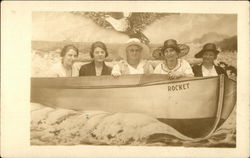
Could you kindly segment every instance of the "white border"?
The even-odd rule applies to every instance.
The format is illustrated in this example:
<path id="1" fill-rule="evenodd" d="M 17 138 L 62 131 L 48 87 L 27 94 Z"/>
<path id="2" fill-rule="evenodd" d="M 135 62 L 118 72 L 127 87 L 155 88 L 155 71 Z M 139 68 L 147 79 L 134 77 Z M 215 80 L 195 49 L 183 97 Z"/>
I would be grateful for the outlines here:
<path id="1" fill-rule="evenodd" d="M 159 1 L 151 2 L 147 1 L 143 2 L 142 1 L 102 2 L 57 1 L 51 2 L 34 1 L 26 2 L 2 2 L 1 19 L 1 39 L 1 108 L 1 156 L 6 157 L 102 157 L 192 157 L 245 157 L 249 156 L 249 66 L 249 2 L 222 2 L 186 2 L 188 1 L 168 2 Z M 30 134 L 29 130 L 30 114 L 30 103 L 29 101 L 30 91 L 31 58 L 30 54 L 31 42 L 31 11 L 75 11 L 77 10 L 82 11 L 92 10 L 107 11 L 135 11 L 185 13 L 215 13 L 238 14 L 238 67 L 237 124 L 237 148 L 204 148 L 166 147 L 153 147 L 111 146 L 85 146 L 81 145 L 77 146 L 30 146 L 29 142 Z"/>

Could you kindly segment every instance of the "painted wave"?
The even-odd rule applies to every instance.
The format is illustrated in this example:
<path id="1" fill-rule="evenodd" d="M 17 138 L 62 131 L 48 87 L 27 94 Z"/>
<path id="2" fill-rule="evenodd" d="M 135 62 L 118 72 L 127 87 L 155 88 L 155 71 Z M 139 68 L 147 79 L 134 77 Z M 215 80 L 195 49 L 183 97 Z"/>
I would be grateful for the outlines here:
<path id="1" fill-rule="evenodd" d="M 233 112 L 227 121 L 208 139 L 198 141 L 190 140 L 177 131 L 173 128 L 159 121 L 155 118 L 143 114 L 135 113 L 111 113 L 103 111 L 77 111 L 66 109 L 48 107 L 35 103 L 31 103 L 31 145 L 84 145 L 88 144 L 95 145 L 136 145 L 159 146 L 175 146 L 198 147 L 236 147 L 236 141 L 235 118 L 235 112 Z"/>

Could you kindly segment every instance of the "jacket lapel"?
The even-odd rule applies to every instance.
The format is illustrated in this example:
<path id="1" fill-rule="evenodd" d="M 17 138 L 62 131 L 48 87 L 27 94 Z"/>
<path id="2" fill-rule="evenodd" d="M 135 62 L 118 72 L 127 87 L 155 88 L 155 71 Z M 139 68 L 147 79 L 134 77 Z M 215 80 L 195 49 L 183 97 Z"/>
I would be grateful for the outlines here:
<path id="1" fill-rule="evenodd" d="M 203 76 L 202 69 L 202 65 L 203 64 L 199 65 L 198 70 L 198 76 L 204 77 Z"/>
<path id="2" fill-rule="evenodd" d="M 90 70 L 90 74 L 95 76 L 96 74 L 95 65 L 94 60 L 91 64 Z"/>
<path id="3" fill-rule="evenodd" d="M 108 74 L 108 69 L 105 63 L 103 63 L 103 67 L 101 75 L 105 75 Z"/>
<path id="4" fill-rule="evenodd" d="M 216 71 L 218 75 L 222 73 L 221 72 L 218 67 L 214 65 Z"/>

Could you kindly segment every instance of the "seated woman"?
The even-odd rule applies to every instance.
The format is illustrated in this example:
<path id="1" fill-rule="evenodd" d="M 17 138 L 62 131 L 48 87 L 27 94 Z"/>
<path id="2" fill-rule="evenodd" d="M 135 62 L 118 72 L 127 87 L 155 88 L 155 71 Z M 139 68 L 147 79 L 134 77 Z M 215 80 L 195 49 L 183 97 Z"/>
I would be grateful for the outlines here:
<path id="1" fill-rule="evenodd" d="M 78 56 L 79 53 L 78 48 L 77 48 L 73 45 L 66 45 L 62 50 L 60 55 L 61 57 L 61 62 L 54 65 L 49 70 L 47 74 L 48 77 L 74 77 L 79 75 L 79 71 L 75 65 L 74 64 L 75 61 Z"/>
<path id="2" fill-rule="evenodd" d="M 217 57 L 217 56 L 219 52 L 216 48 L 216 45 L 213 43 L 208 43 L 203 46 L 202 50 L 195 55 L 195 58 L 202 58 L 202 63 L 199 65 L 197 65 L 193 66 L 193 70 L 195 77 L 215 76 L 217 76 L 221 74 L 227 75 L 226 74 L 224 69 L 220 67 L 215 65 L 214 62 Z"/>
<path id="3" fill-rule="evenodd" d="M 164 61 L 158 65 L 156 67 L 154 71 L 155 74 L 168 74 L 168 79 L 175 79 L 183 77 L 193 77 L 193 74 L 192 69 L 188 62 L 183 59 L 181 59 L 179 58 L 185 55 L 189 52 L 189 47 L 186 45 L 177 44 L 177 41 L 172 39 L 171 39 L 164 41 L 164 45 L 162 48 L 162 54 Z M 183 47 L 183 49 L 180 48 Z"/>
<path id="4" fill-rule="evenodd" d="M 122 75 L 131 74 L 148 74 L 153 72 L 153 68 L 150 63 L 145 60 L 145 59 L 149 57 L 149 48 L 145 44 L 141 43 L 139 39 L 133 38 L 129 40 L 128 41 L 128 42 L 119 49 L 119 55 L 125 60 L 122 60 L 117 64 L 113 66 L 112 72 L 111 74 L 115 77 Z"/>
<path id="5" fill-rule="evenodd" d="M 91 47 L 90 54 L 90 55 L 93 60 L 91 63 L 81 66 L 79 73 L 79 76 L 93 76 L 110 75 L 111 73 L 111 68 L 107 67 L 104 61 L 108 54 L 106 46 L 103 42 L 98 41 L 94 43 L 93 43 Z"/>

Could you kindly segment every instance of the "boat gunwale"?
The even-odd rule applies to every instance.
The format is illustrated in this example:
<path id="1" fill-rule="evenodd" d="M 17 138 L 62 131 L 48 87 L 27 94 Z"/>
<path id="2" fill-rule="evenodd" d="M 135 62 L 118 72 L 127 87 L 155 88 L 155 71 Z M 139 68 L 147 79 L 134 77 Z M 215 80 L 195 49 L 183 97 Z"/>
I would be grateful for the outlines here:
<path id="1" fill-rule="evenodd" d="M 218 128 L 219 123 L 221 119 L 222 111 L 224 105 L 224 101 L 225 87 L 225 77 L 224 75 L 220 75 L 219 78 L 218 86 L 219 88 L 219 95 L 217 103 L 217 108 L 216 115 L 215 119 L 214 124 L 210 132 L 205 136 L 199 139 L 206 139 L 210 137 Z"/>
<path id="2" fill-rule="evenodd" d="M 220 124 L 218 124 L 216 130 L 218 130 L 222 125 L 223 127 L 223 125 L 226 121 L 232 114 L 235 108 L 235 111 L 237 111 L 236 107 L 237 109 L 237 84 L 236 85 L 236 93 L 235 91 L 236 95 L 235 104 L 234 104 L 232 109 L 231 110 L 228 115 L 228 118 L 227 116 L 224 120 L 223 118 L 224 121 Z M 237 82 L 236 80 L 229 78 L 225 76 L 224 77 L 224 85 L 225 83 L 225 78 L 226 78 L 234 82 L 234 83 L 238 83 Z M 225 93 L 225 89 L 224 87 L 224 91 Z"/>
<path id="3" fill-rule="evenodd" d="M 166 84 L 171 84 L 183 82 L 193 81 L 218 78 L 222 75 L 218 76 L 204 77 L 193 77 L 185 78 L 174 80 L 168 80 L 150 81 L 142 83 L 141 82 L 143 75 L 132 75 L 135 76 L 139 76 L 139 82 L 134 84 L 123 85 L 116 84 L 118 85 L 93 85 L 89 86 L 83 85 L 52 85 L 46 86 L 42 85 L 32 85 L 32 80 L 35 79 L 35 80 L 40 79 L 53 79 L 51 80 L 58 79 L 66 79 L 70 78 L 70 79 L 74 78 L 79 79 L 83 77 L 61 77 L 56 78 L 52 77 L 36 78 L 31 78 L 31 88 L 47 88 L 66 89 L 99 89 L 118 88 L 126 88 L 141 87 L 152 86 Z M 237 82 L 235 81 L 231 79 L 233 82 Z M 90 76 L 93 77 L 97 77 L 95 76 Z M 152 73 L 151 75 L 153 75 Z M 158 73 L 157 75 L 159 75 Z M 229 77 L 228 79 L 230 79 Z"/>

